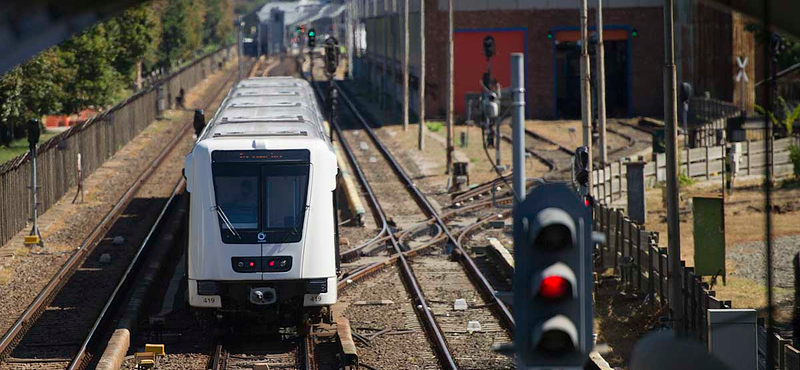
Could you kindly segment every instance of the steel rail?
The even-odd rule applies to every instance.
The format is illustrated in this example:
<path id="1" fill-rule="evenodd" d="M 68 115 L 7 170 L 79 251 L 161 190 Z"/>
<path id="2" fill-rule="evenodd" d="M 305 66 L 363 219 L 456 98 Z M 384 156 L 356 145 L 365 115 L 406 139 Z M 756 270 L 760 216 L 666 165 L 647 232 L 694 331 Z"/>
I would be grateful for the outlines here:
<path id="1" fill-rule="evenodd" d="M 217 342 L 214 346 L 214 352 L 213 352 L 210 366 L 211 370 L 223 370 L 224 361 L 223 360 L 223 345 L 221 341 L 217 341 Z"/>
<path id="2" fill-rule="evenodd" d="M 526 146 L 524 147 L 525 152 L 536 158 L 541 162 L 545 164 L 548 168 L 548 172 L 557 172 L 559 169 L 555 162 L 550 159 L 545 155 L 540 153 L 536 150 L 530 147 Z M 513 139 L 505 134 L 501 134 L 501 138 L 505 141 L 509 143 L 513 144 Z"/>
<path id="3" fill-rule="evenodd" d="M 182 177 L 178 182 L 167 202 L 163 207 L 156 220 L 143 241 L 140 245 L 128 266 L 104 306 L 82 344 L 79 350 L 68 367 L 68 370 L 82 369 L 89 363 L 85 362 L 88 358 L 87 350 L 99 339 L 98 337 L 101 332 L 97 330 L 109 322 L 112 318 L 108 313 L 113 312 L 112 307 L 116 307 L 125 297 L 123 289 L 127 287 L 132 283 L 143 263 L 145 250 L 148 250 L 153 240 L 153 236 L 160 232 L 167 219 L 167 215 L 175 209 L 177 202 L 178 196 L 182 194 L 185 189 L 185 181 Z"/>
<path id="4" fill-rule="evenodd" d="M 405 182 L 407 187 L 415 194 L 416 199 L 428 216 L 436 219 L 436 223 L 442 228 L 448 240 L 454 247 L 454 253 L 479 290 L 497 311 L 500 321 L 508 332 L 513 334 L 515 325 L 513 316 L 507 305 L 495 295 L 495 290 L 480 270 L 477 265 L 452 234 L 435 209 L 411 179 L 400 164 L 386 147 L 360 112 L 344 90 L 338 83 L 334 81 L 340 97 L 347 105 L 367 132 L 382 154 L 392 165 L 395 172 Z"/>
<path id="5" fill-rule="evenodd" d="M 458 369 L 455 360 L 449 350 L 444 335 L 427 303 L 421 288 L 393 231 L 387 227 L 387 231 L 396 257 L 390 259 L 395 261 L 399 264 L 402 278 L 413 295 L 416 311 L 434 346 L 435 351 L 442 367 L 449 369 Z M 374 193 L 363 171 L 357 161 L 353 152 L 344 137 L 340 127 L 337 122 L 330 122 L 331 127 L 333 127 L 356 173 L 370 200 L 375 206 L 381 219 L 386 223 L 386 217 L 382 207 Z M 362 271 L 362 273 L 373 272 L 382 265 L 377 264 L 373 267 Z M 315 88 L 320 97 L 324 97 L 319 84 L 315 84 Z"/>

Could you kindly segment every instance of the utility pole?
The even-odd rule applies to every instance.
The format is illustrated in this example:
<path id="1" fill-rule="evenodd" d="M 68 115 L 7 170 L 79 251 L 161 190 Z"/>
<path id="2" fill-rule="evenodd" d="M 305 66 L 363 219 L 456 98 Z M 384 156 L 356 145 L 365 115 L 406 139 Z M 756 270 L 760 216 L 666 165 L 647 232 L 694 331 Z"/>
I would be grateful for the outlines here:
<path id="1" fill-rule="evenodd" d="M 425 119 L 426 73 L 426 58 L 425 13 L 425 0 L 420 0 L 420 66 L 419 89 L 419 125 L 418 150 L 422 151 L 424 149 Z"/>
<path id="2" fill-rule="evenodd" d="M 403 61 L 403 127 L 404 131 L 408 131 L 409 119 L 409 37 L 410 39 L 409 30 L 409 0 L 403 0 L 404 4 L 404 16 L 403 21 L 404 35 L 403 52 L 404 50 Z"/>
<path id="3" fill-rule="evenodd" d="M 608 164 L 607 149 L 606 114 L 605 83 L 604 58 L 603 23 L 602 16 L 602 0 L 597 0 L 597 36 L 596 57 L 597 77 L 596 75 L 597 85 L 597 105 L 600 146 L 600 158 L 603 165 Z"/>
<path id="4" fill-rule="evenodd" d="M 347 76 L 352 78 L 353 72 L 352 61 L 353 63 L 353 54 L 355 46 L 354 31 L 354 12 L 355 6 L 353 1 L 347 1 L 347 8 L 346 21 L 347 23 L 345 31 L 346 33 L 346 38 L 345 46 L 347 49 Z"/>
<path id="5" fill-rule="evenodd" d="M 592 190 L 592 177 L 591 172 L 592 168 L 592 130 L 591 123 L 592 115 L 590 73 L 590 57 L 588 51 L 588 7 L 587 0 L 580 0 L 581 52 L 580 66 L 581 90 L 581 111 L 583 130 L 583 146 L 586 147 L 589 154 L 588 158 L 589 178 L 587 194 L 591 196 Z"/>
<path id="6" fill-rule="evenodd" d="M 676 68 L 674 58 L 674 9 L 673 0 L 664 0 L 664 43 L 665 53 L 663 85 L 667 171 L 666 169 L 667 192 L 668 248 L 668 260 L 670 275 L 670 284 L 669 299 L 673 328 L 677 332 L 684 331 L 683 303 L 680 276 L 681 267 L 680 262 L 680 228 L 678 198 L 677 127 L 677 99 Z"/>
<path id="7" fill-rule="evenodd" d="M 447 58 L 448 62 L 447 73 L 447 106 L 446 110 L 447 140 L 447 155 L 446 174 L 450 173 L 453 163 L 453 153 L 454 149 L 453 145 L 454 105 L 454 98 L 453 94 L 454 86 L 454 59 L 453 18 L 453 0 L 448 0 L 448 41 Z"/>

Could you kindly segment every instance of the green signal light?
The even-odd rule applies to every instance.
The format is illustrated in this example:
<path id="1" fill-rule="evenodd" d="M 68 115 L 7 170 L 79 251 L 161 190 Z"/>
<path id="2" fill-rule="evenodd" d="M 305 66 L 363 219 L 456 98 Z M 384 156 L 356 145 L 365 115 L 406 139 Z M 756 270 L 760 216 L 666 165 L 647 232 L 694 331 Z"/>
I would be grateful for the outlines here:
<path id="1" fill-rule="evenodd" d="M 548 32 L 546 36 L 548 40 L 549 39 L 553 39 L 553 34 L 550 32 Z"/>
<path id="2" fill-rule="evenodd" d="M 638 31 L 635 29 L 634 28 L 631 32 L 631 36 L 634 37 L 638 37 Z"/>
<path id="3" fill-rule="evenodd" d="M 312 31 L 309 31 L 308 35 L 311 37 L 315 37 L 316 34 L 314 30 L 310 30 Z"/>

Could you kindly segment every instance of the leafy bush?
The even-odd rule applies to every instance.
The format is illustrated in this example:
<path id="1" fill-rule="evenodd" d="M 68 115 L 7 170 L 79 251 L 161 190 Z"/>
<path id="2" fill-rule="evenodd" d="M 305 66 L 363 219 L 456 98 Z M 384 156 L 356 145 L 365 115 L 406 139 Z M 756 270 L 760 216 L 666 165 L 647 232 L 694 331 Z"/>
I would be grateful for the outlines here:
<path id="1" fill-rule="evenodd" d="M 679 179 L 679 184 L 681 187 L 688 186 L 692 185 L 696 183 L 696 180 L 689 176 L 684 172 L 680 172 L 679 174 L 678 181 Z"/>
<path id="2" fill-rule="evenodd" d="M 796 145 L 792 145 L 789 147 L 790 155 L 790 159 L 793 164 L 793 171 L 796 178 L 800 179 L 800 148 Z"/>
<path id="3" fill-rule="evenodd" d="M 800 104 L 798 104 L 793 108 L 791 108 L 783 97 L 778 97 L 778 100 L 781 105 L 779 112 L 782 110 L 785 114 L 781 117 L 776 116 L 775 112 L 768 111 L 763 107 L 759 105 L 755 104 L 755 110 L 760 114 L 768 115 L 772 123 L 780 129 L 784 129 L 787 135 L 792 135 L 794 122 L 800 117 Z"/>
<path id="4" fill-rule="evenodd" d="M 442 129 L 444 125 L 442 122 L 436 121 L 428 121 L 430 122 L 426 122 L 426 127 L 432 132 L 438 132 Z"/>

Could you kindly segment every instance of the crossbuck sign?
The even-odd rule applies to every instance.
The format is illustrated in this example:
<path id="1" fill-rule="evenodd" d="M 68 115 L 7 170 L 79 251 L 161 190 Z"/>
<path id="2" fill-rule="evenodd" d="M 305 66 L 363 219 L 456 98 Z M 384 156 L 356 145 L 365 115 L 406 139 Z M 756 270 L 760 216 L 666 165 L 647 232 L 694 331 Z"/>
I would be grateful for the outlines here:
<path id="1" fill-rule="evenodd" d="M 746 72 L 745 68 L 748 63 L 748 57 L 745 56 L 743 60 L 741 57 L 736 57 L 736 61 L 739 68 L 739 72 L 735 78 L 735 82 L 740 82 L 743 78 L 744 82 L 749 82 L 749 79 Z"/>

